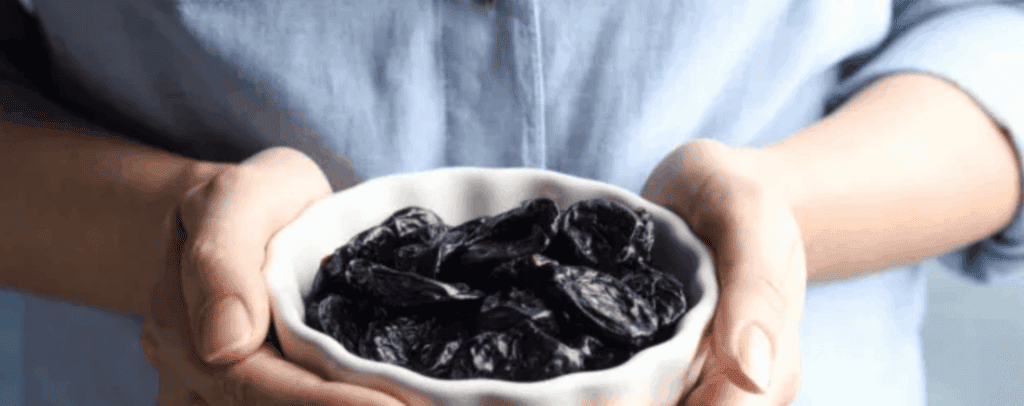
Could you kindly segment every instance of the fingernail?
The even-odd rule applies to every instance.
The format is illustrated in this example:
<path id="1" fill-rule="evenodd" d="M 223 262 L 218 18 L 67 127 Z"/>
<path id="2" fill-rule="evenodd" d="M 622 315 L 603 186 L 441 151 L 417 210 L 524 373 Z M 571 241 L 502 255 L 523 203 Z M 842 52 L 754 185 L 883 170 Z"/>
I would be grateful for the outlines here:
<path id="1" fill-rule="evenodd" d="M 745 333 L 741 337 L 739 357 L 740 366 L 745 375 L 764 392 L 768 389 L 771 379 L 772 357 L 772 344 L 768 336 L 764 330 L 755 324 L 747 326 Z"/>
<path id="2" fill-rule="evenodd" d="M 201 337 L 203 344 L 203 353 L 207 362 L 224 362 L 227 355 L 245 344 L 252 334 L 252 325 L 247 311 L 238 297 L 227 297 L 209 309 L 205 315 L 201 330 Z"/>

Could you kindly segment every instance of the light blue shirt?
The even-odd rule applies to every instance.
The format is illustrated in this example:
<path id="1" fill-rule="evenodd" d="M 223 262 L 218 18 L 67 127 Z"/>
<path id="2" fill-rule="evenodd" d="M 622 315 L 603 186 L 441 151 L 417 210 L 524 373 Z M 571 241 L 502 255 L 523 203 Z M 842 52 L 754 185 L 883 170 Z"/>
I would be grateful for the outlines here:
<path id="1" fill-rule="evenodd" d="M 947 1 L 806 1 L 638 0 L 634 1 L 498 0 L 491 7 L 472 0 L 284 1 L 143 0 L 129 1 L 22 0 L 41 22 L 66 87 L 77 101 L 98 116 L 138 123 L 142 131 L 126 135 L 196 158 L 243 157 L 271 145 L 290 145 L 330 163 L 317 145 L 346 156 L 362 179 L 447 166 L 534 166 L 608 182 L 638 192 L 650 170 L 676 145 L 695 138 L 712 138 L 735 146 L 764 146 L 812 123 L 867 82 L 887 73 L 912 70 L 938 75 L 960 86 L 1011 134 L 1024 125 L 1024 9 L 1021 2 Z M 795 405 L 924 405 L 926 397 L 920 331 L 925 308 L 926 274 L 923 267 L 911 266 L 856 280 L 809 288 L 801 330 L 803 389 Z M 155 404 L 158 378 L 138 346 L 139 319 L 3 290 L 0 294 L 0 317 L 7 343 L 1 345 L 2 384 L 26 404 Z M 1016 277 L 1024 262 L 1024 227 L 1017 219 L 1006 231 L 937 261 L 953 272 L 984 284 Z"/>

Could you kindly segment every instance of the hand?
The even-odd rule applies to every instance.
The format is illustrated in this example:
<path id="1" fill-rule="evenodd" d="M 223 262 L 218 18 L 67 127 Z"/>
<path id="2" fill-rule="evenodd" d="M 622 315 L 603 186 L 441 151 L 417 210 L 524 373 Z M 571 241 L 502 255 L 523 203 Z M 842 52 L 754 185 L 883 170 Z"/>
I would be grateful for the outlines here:
<path id="1" fill-rule="evenodd" d="M 310 204 L 330 194 L 331 189 L 323 173 L 307 156 L 290 149 L 273 147 L 238 165 L 208 165 L 191 172 L 188 191 L 179 205 L 179 238 L 167 268 L 151 299 L 151 309 L 144 326 L 143 345 L 152 363 L 160 373 L 160 405 L 262 405 L 295 404 L 338 405 L 401 405 L 395 399 L 373 390 L 342 383 L 330 382 L 283 359 L 279 351 L 264 343 L 270 323 L 269 295 L 262 269 L 266 246 L 271 237 Z"/>
<path id="2" fill-rule="evenodd" d="M 679 405 L 782 405 L 794 401 L 800 387 L 799 332 L 807 280 L 806 259 L 799 228 L 791 210 L 783 200 L 756 181 L 744 159 L 747 154 L 757 152 L 733 149 L 713 141 L 703 140 L 682 145 L 670 153 L 652 172 L 642 191 L 643 197 L 671 209 L 683 218 L 712 251 L 720 289 L 720 296 L 716 312 L 701 342 L 695 361 L 684 376 L 686 390 Z"/>

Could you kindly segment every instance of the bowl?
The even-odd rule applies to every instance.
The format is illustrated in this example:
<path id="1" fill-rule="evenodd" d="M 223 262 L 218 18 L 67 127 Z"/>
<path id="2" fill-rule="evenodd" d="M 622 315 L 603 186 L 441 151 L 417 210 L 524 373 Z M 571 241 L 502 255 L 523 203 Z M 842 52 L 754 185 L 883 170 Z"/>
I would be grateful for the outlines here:
<path id="1" fill-rule="evenodd" d="M 620 187 L 540 169 L 447 168 L 424 172 L 380 177 L 349 188 L 314 204 L 273 237 L 268 247 L 265 271 L 271 292 L 272 317 L 284 357 L 331 380 L 359 385 L 388 393 L 411 406 L 528 405 L 672 405 L 682 394 L 681 378 L 694 358 L 703 331 L 711 319 L 717 300 L 717 284 L 708 250 L 677 215 Z M 639 352 L 622 365 L 603 370 L 572 373 L 542 381 L 525 383 L 486 379 L 446 380 L 426 376 L 405 368 L 357 357 L 331 337 L 305 325 L 303 299 L 310 291 L 321 260 L 358 233 L 379 224 L 396 211 L 412 205 L 433 210 L 446 224 L 455 225 L 482 215 L 494 215 L 519 206 L 523 201 L 546 196 L 556 202 L 561 210 L 580 200 L 608 199 L 649 211 L 655 224 L 655 242 L 651 262 L 655 268 L 676 275 L 687 287 L 685 295 L 689 308 L 678 325 L 678 330 L 669 340 Z"/>

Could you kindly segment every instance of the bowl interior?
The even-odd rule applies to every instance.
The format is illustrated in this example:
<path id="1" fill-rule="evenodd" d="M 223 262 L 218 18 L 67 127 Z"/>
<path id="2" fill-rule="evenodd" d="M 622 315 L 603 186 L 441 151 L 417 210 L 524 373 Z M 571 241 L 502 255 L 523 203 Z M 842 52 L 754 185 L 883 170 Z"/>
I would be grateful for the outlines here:
<path id="1" fill-rule="evenodd" d="M 442 396 L 478 391 L 501 399 L 517 390 L 527 389 L 544 393 L 564 392 L 581 385 L 598 385 L 604 377 L 620 377 L 623 371 L 674 362 L 686 364 L 693 356 L 702 331 L 710 319 L 718 295 L 709 253 L 678 216 L 625 190 L 606 184 L 541 170 L 511 169 L 455 168 L 408 175 L 399 175 L 375 179 L 338 193 L 310 207 L 301 216 L 275 236 L 268 252 L 267 277 L 274 295 L 274 320 L 286 355 L 303 365 L 337 379 L 383 388 L 412 404 L 409 393 L 424 393 L 438 387 L 444 388 Z M 540 382 L 520 383 L 482 379 L 451 381 L 427 377 L 403 368 L 360 358 L 348 352 L 332 338 L 305 325 L 302 298 L 308 295 L 322 259 L 361 231 L 379 224 L 396 211 L 409 206 L 420 206 L 434 211 L 446 224 L 455 225 L 480 216 L 497 214 L 519 206 L 523 201 L 544 196 L 555 201 L 561 211 L 578 200 L 609 199 L 650 212 L 655 225 L 655 243 L 652 255 L 652 266 L 678 277 L 687 287 L 685 294 L 689 309 L 679 325 L 677 334 L 668 341 L 641 351 L 623 365 L 606 370 L 570 374 Z"/>

